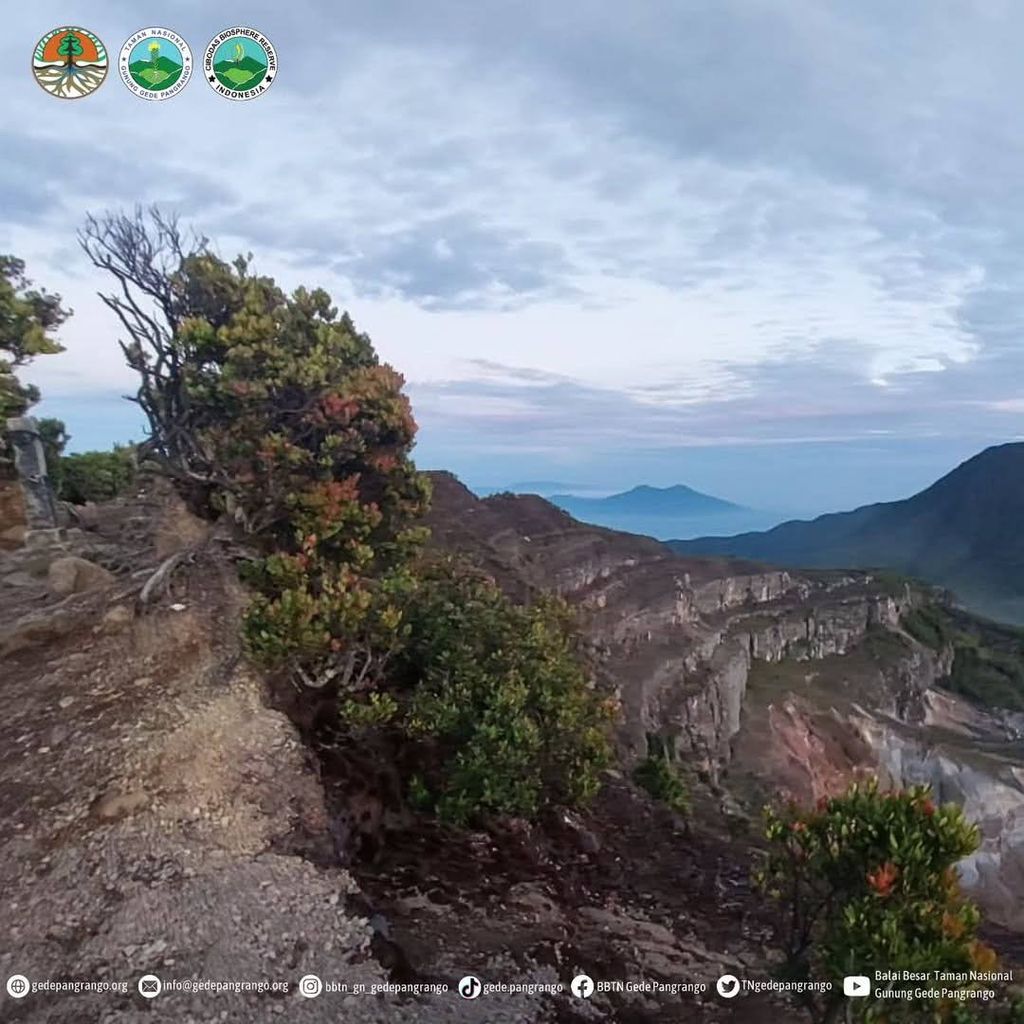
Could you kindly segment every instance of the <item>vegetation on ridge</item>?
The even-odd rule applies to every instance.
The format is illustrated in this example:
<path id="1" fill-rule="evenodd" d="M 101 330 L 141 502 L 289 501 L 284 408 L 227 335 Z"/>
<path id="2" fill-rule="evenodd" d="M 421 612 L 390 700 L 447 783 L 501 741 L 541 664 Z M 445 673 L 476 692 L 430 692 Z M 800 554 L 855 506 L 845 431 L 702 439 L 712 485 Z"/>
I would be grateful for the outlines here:
<path id="1" fill-rule="evenodd" d="M 843 795 L 823 799 L 810 811 L 791 805 L 780 811 L 766 810 L 766 836 L 769 846 L 758 881 L 780 908 L 778 937 L 787 977 L 797 980 L 833 981 L 831 992 L 806 992 L 804 1001 L 816 1022 L 835 1022 L 845 1007 L 847 1020 L 907 1022 L 980 1020 L 948 996 L 885 999 L 882 991 L 895 988 L 922 991 L 972 987 L 953 983 L 888 983 L 876 980 L 878 971 L 945 972 L 995 971 L 996 954 L 977 939 L 980 912 L 960 894 L 955 864 L 978 848 L 979 834 L 955 805 L 936 807 L 926 787 L 884 793 L 875 783 L 853 786 Z M 865 975 L 872 979 L 872 996 L 850 1001 L 843 994 L 842 979 L 849 975 Z"/>
<path id="2" fill-rule="evenodd" d="M 5 442 L 6 423 L 9 418 L 23 416 L 40 398 L 39 389 L 18 379 L 16 371 L 25 367 L 40 355 L 57 354 L 65 350 L 52 336 L 71 313 L 62 307 L 60 296 L 35 289 L 25 274 L 24 262 L 12 256 L 0 256 L 0 474 L 12 475 L 11 455 Z"/>
<path id="3" fill-rule="evenodd" d="M 648 750 L 646 756 L 636 767 L 633 772 L 633 780 L 652 797 L 679 814 L 688 814 L 690 810 L 690 799 L 688 789 L 683 779 L 677 759 L 674 742 L 650 734 L 647 738 Z"/>
<path id="4" fill-rule="evenodd" d="M 483 813 L 533 814 L 545 801 L 579 802 L 592 794 L 609 753 L 607 726 L 612 709 L 590 690 L 566 608 L 548 598 L 528 608 L 515 608 L 494 584 L 447 564 L 428 564 L 421 551 L 426 532 L 418 524 L 429 503 L 429 487 L 410 459 L 416 428 L 400 374 L 379 360 L 368 337 L 336 310 L 323 290 L 283 292 L 272 279 L 253 273 L 247 256 L 228 264 L 212 253 L 204 238 L 185 238 L 172 218 L 137 213 L 89 220 L 81 241 L 93 261 L 129 289 L 104 297 L 130 336 L 121 348 L 141 381 L 136 398 L 152 428 L 147 449 L 199 514 L 226 517 L 248 536 L 256 554 L 244 573 L 255 592 L 243 625 L 248 649 L 261 664 L 289 675 L 298 686 L 334 695 L 348 740 L 390 746 L 419 802 L 460 823 Z"/>
<path id="5" fill-rule="evenodd" d="M 987 621 L 938 604 L 930 604 L 913 609 L 902 616 L 901 623 L 906 632 L 921 643 L 938 652 L 947 651 L 951 658 L 949 674 L 940 681 L 940 685 L 985 707 L 1024 711 L 1024 630 Z"/>

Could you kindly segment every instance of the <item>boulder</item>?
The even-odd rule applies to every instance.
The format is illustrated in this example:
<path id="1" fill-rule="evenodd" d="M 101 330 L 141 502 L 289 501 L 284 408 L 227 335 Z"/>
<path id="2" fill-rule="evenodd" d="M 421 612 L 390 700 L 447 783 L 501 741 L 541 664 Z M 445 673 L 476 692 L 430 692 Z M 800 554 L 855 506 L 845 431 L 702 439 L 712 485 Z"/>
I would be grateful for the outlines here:
<path id="1" fill-rule="evenodd" d="M 127 625 L 134 619 L 134 613 L 132 609 L 126 605 L 118 604 L 110 608 L 103 616 L 100 628 L 105 632 L 115 632 Z"/>
<path id="2" fill-rule="evenodd" d="M 27 527 L 23 524 L 16 524 L 0 529 L 0 550 L 11 550 L 22 546 L 25 542 L 27 531 Z"/>
<path id="3" fill-rule="evenodd" d="M 65 596 L 82 593 L 103 587 L 112 582 L 116 578 L 108 570 L 86 559 L 75 556 L 65 556 L 55 560 L 49 565 L 48 580 L 51 591 L 58 596 Z"/>

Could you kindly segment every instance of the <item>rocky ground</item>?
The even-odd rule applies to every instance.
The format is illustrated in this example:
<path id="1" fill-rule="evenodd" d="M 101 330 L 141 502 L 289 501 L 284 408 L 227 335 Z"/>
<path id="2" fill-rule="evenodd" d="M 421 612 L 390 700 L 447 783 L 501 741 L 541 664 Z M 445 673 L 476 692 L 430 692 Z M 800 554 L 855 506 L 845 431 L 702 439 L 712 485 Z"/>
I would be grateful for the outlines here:
<path id="1" fill-rule="evenodd" d="M 806 1019 L 785 1003 L 748 995 L 728 1002 L 713 992 L 719 974 L 769 977 L 770 922 L 748 879 L 757 834 L 751 822 L 762 787 L 803 796 L 842 787 L 859 771 L 884 766 L 894 778 L 912 762 L 888 737 L 982 728 L 967 708 L 934 685 L 943 667 L 902 634 L 899 616 L 921 596 L 863 574 L 792 575 L 742 563 L 679 558 L 655 542 L 578 524 L 540 499 L 500 496 L 481 503 L 447 475 L 435 477 L 434 543 L 471 554 L 519 597 L 541 587 L 557 589 L 579 605 L 606 686 L 617 690 L 625 712 L 619 738 L 627 772 L 609 774 L 602 795 L 584 815 L 553 811 L 537 822 L 503 821 L 480 833 L 455 833 L 424 821 L 376 816 L 373 842 L 359 847 L 347 819 L 355 793 L 373 785 L 339 772 L 298 701 L 249 669 L 238 645 L 241 594 L 231 545 L 192 518 L 159 486 L 102 509 L 86 509 L 62 532 L 36 536 L 0 556 L 0 847 L 0 974 L 43 979 L 128 982 L 128 992 L 0 997 L 2 1019 L 53 1022 L 329 1020 L 455 1022 L 694 1021 L 783 1022 Z M 599 980 L 703 984 L 703 993 L 491 994 L 472 1002 L 453 994 L 299 996 L 294 985 L 306 972 L 350 985 L 449 985 L 471 972 L 487 982 L 563 984 L 582 971 Z M 643 752 L 648 732 L 675 738 L 694 769 L 694 813 L 687 823 L 654 804 L 628 780 L 628 764 Z M 290 982 L 290 992 L 210 994 L 166 991 L 150 1002 L 136 991 L 136 979 L 149 971 L 166 979 Z M 1001 794 L 1004 824 L 1014 798 Z M 1006 829 L 990 822 L 997 847 Z"/>
<path id="2" fill-rule="evenodd" d="M 669 1020 L 762 1020 L 765 1008 L 751 999 L 729 1005 L 715 996 L 576 1000 L 570 996 L 504 994 L 466 1002 L 452 992 L 427 998 L 326 995 L 304 1000 L 294 986 L 306 972 L 350 984 L 455 983 L 470 971 L 486 981 L 555 983 L 585 969 L 599 978 L 711 981 L 726 969 L 763 971 L 763 924 L 755 920 L 744 868 L 717 835 L 688 833 L 616 777 L 588 819 L 558 816 L 545 823 L 504 822 L 491 834 L 454 835 L 423 824 L 389 836 L 377 858 L 343 867 L 319 763 L 238 649 L 238 617 L 242 601 L 230 552 L 159 490 L 83 515 L 80 523 L 0 556 L 2 684 L 0 688 L 0 816 L 4 823 L 0 867 L 0 973 L 41 980 L 128 982 L 127 993 L 32 994 L 20 1001 L 0 996 L 3 1019 L 56 1022 L 333 1020 L 444 1021 Z M 291 982 L 291 993 L 194 994 L 168 991 L 148 1002 L 136 990 L 136 980 L 149 971 L 167 979 Z M 168 575 L 166 588 L 144 588 L 174 551 L 188 552 Z"/>

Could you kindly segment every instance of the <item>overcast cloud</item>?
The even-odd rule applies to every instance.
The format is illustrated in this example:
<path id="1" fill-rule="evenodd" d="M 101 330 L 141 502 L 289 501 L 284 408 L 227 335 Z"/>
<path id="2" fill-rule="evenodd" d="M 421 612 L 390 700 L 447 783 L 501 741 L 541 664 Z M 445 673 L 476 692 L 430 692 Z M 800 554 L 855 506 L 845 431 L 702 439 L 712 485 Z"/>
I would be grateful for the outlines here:
<path id="1" fill-rule="evenodd" d="M 762 506 L 815 510 L 907 494 L 987 443 L 1024 437 L 1024 353 L 1020 341 L 1024 251 L 1024 74 L 1019 57 L 1024 7 L 1012 2 L 753 0 L 522 3 L 383 0 L 269 2 L 148 4 L 95 0 L 82 17 L 115 56 L 125 38 L 145 24 L 164 24 L 186 36 L 198 58 L 211 35 L 232 24 L 253 24 L 274 40 L 282 70 L 270 93 L 251 103 L 230 103 L 211 92 L 199 74 L 181 95 L 162 105 L 139 101 L 112 75 L 96 95 L 71 104 L 47 97 L 27 68 L 36 39 L 68 16 L 65 5 L 45 2 L 13 9 L 0 42 L 0 249 L 22 255 L 36 280 L 63 293 L 77 312 L 64 331 L 67 354 L 40 362 L 31 374 L 48 397 L 41 411 L 65 417 L 80 448 L 139 435 L 137 416 L 119 397 L 133 385 L 118 356 L 116 325 L 93 295 L 102 285 L 73 242 L 85 211 L 156 201 L 177 209 L 229 254 L 245 249 L 286 285 L 321 284 L 371 333 L 382 355 L 406 374 L 421 426 L 420 461 L 486 484 L 552 477 L 607 485 L 684 482 Z M 766 458 L 786 500 L 763 496 Z"/>

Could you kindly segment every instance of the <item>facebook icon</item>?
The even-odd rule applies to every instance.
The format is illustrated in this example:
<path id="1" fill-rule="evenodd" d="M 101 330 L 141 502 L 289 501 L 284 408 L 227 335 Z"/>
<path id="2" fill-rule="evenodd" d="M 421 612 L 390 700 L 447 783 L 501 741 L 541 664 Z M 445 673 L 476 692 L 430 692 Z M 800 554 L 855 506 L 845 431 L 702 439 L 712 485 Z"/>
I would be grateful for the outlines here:
<path id="1" fill-rule="evenodd" d="M 572 980 L 570 987 L 572 994 L 579 998 L 589 998 L 592 994 L 594 990 L 594 982 L 589 976 L 580 974 Z"/>

